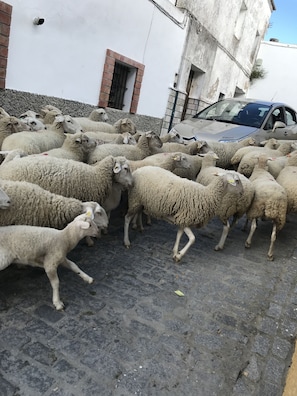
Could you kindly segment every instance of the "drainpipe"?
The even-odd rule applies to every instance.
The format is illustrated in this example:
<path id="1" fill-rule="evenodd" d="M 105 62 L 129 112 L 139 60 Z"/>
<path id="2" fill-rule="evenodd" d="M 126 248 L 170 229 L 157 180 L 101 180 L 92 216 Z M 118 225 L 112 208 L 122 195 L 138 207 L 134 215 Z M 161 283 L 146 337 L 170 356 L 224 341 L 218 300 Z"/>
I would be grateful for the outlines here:
<path id="1" fill-rule="evenodd" d="M 176 106 L 179 92 L 178 91 L 177 89 L 175 92 L 175 96 L 173 106 L 171 113 L 170 122 L 169 121 L 168 133 L 171 130 L 173 122 Z"/>

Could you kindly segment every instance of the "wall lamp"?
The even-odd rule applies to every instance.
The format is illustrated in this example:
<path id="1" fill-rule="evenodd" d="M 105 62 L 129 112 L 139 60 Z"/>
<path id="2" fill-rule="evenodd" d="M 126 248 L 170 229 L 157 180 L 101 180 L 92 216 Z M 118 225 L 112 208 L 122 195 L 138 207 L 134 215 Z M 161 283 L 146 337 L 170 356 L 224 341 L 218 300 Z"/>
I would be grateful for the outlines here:
<path id="1" fill-rule="evenodd" d="M 37 17 L 33 19 L 33 24 L 36 25 L 42 25 L 45 21 L 45 19 L 43 18 Z"/>

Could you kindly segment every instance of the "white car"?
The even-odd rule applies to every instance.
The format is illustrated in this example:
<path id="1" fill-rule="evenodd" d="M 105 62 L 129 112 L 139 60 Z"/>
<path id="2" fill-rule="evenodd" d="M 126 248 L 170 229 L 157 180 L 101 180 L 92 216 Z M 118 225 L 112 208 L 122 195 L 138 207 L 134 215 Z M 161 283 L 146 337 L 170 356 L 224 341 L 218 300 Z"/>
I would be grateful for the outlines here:
<path id="1" fill-rule="evenodd" d="M 239 141 L 248 137 L 254 137 L 258 143 L 265 140 L 272 138 L 283 140 L 293 140 L 297 139 L 297 118 L 296 111 L 284 103 L 271 102 L 248 99 L 223 99 L 209 106 L 195 115 L 194 117 L 187 119 L 175 125 L 172 130 L 178 133 L 185 141 L 200 140 L 211 140 L 225 142 Z"/>

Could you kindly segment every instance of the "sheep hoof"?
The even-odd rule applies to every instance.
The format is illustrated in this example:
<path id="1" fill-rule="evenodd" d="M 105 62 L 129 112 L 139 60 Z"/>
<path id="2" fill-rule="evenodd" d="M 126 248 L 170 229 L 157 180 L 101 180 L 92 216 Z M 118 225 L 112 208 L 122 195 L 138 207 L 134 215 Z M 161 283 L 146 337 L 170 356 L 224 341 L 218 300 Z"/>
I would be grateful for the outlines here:
<path id="1" fill-rule="evenodd" d="M 245 248 L 250 248 L 251 246 L 251 244 L 247 242 L 245 244 Z"/>
<path id="2" fill-rule="evenodd" d="M 214 250 L 217 251 L 223 250 L 223 246 L 222 248 L 220 245 L 216 245 L 218 246 L 215 246 Z"/>
<path id="3" fill-rule="evenodd" d="M 267 256 L 267 260 L 270 261 L 274 261 L 274 256 L 273 255 L 271 256 Z"/>
<path id="4" fill-rule="evenodd" d="M 181 260 L 182 256 L 178 253 L 177 253 L 173 255 L 173 260 L 174 258 L 175 262 L 179 262 Z"/>
<path id="5" fill-rule="evenodd" d="M 57 301 L 59 302 L 54 303 L 56 310 L 60 311 L 64 309 L 64 305 L 62 301 Z"/>

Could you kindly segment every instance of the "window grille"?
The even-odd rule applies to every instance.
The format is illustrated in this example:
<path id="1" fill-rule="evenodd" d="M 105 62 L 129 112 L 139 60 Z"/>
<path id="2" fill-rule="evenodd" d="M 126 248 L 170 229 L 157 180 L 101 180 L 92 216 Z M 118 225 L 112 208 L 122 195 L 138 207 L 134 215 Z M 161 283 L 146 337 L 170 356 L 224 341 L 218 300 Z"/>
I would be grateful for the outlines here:
<path id="1" fill-rule="evenodd" d="M 117 109 L 122 110 L 122 109 L 124 105 L 124 96 L 127 89 L 126 85 L 127 83 L 127 79 L 129 71 L 129 67 L 126 66 L 120 63 L 116 62 L 115 64 L 112 82 L 111 89 L 109 97 L 108 106 L 109 107 Z"/>

